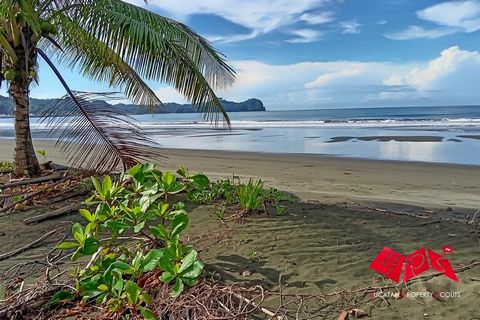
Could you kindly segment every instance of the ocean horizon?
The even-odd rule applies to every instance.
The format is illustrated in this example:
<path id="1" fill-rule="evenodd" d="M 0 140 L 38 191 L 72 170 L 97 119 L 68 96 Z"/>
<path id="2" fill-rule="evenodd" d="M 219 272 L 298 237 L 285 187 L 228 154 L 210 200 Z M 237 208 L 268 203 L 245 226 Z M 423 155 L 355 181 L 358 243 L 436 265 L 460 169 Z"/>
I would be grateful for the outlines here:
<path id="1" fill-rule="evenodd" d="M 200 114 L 156 114 L 138 115 L 133 117 L 155 142 L 166 148 L 285 153 L 315 154 L 370 159 L 431 162 L 473 165 L 480 165 L 480 153 L 471 151 L 480 148 L 480 106 L 450 106 L 448 107 L 396 107 L 374 108 L 297 110 L 254 112 L 233 112 L 229 114 L 231 121 L 231 129 L 224 127 L 221 123 L 217 126 L 203 120 Z M 48 138 L 48 131 L 38 118 L 32 117 L 32 135 L 36 138 Z M 0 119 L 0 138 L 13 138 L 13 119 Z"/>

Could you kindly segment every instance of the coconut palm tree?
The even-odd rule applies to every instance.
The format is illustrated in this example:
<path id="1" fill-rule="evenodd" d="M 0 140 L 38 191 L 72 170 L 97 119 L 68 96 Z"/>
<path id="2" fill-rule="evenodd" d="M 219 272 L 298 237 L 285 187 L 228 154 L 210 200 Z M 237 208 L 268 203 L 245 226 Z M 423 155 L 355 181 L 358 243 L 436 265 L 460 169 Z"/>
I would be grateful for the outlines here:
<path id="1" fill-rule="evenodd" d="M 68 154 L 69 159 L 77 165 L 92 169 L 108 169 L 120 164 L 127 166 L 146 154 L 145 134 L 125 117 L 117 115 L 116 111 L 95 103 L 98 97 L 92 94 L 75 92 L 70 89 L 57 68 L 56 62 L 79 71 L 87 77 L 120 89 L 127 98 L 140 105 L 150 107 L 161 105 L 161 101 L 145 81 L 158 81 L 172 85 L 189 100 L 210 120 L 222 117 L 228 124 L 228 118 L 213 90 L 231 85 L 234 80 L 234 72 L 226 63 L 223 56 L 206 40 L 183 24 L 120 0 L 0 0 L 0 86 L 4 81 L 13 100 L 15 121 L 15 173 L 21 175 L 25 173 L 36 174 L 40 169 L 33 147 L 29 122 L 29 89 L 31 84 L 38 81 L 38 59 L 43 59 L 56 75 L 67 92 L 66 98 L 61 100 L 63 105 L 50 105 L 45 115 L 52 116 L 69 114 L 52 123 L 57 130 L 68 122 L 70 131 L 59 134 L 62 147 Z"/>

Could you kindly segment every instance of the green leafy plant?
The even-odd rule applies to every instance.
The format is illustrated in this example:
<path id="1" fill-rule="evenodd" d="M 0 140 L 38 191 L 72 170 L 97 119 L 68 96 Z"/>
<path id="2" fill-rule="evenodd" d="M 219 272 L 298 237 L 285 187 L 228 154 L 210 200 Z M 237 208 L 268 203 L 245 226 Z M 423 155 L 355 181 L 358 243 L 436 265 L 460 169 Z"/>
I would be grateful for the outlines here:
<path id="1" fill-rule="evenodd" d="M 71 258 L 75 262 L 78 258 L 88 256 L 88 264 L 75 270 L 76 290 L 75 295 L 86 301 L 94 301 L 108 307 L 110 313 L 140 315 L 147 319 L 156 319 L 148 306 L 151 302 L 151 296 L 139 286 L 139 279 L 148 273 L 157 274 L 160 281 L 172 283 L 170 293 L 173 298 L 179 296 L 185 287 L 196 285 L 204 267 L 198 258 L 198 252 L 181 242 L 181 235 L 189 225 L 189 217 L 182 202 L 169 203 L 167 195 L 176 194 L 186 189 L 191 181 L 179 179 L 174 173 L 158 171 L 153 164 L 138 164 L 122 174 L 118 182 L 106 175 L 101 181 L 95 178 L 91 179 L 94 190 L 94 194 L 84 202 L 93 209 L 80 209 L 80 215 L 86 220 L 85 224 L 75 223 L 72 227 L 73 240 L 60 243 L 57 247 L 64 250 L 74 249 Z M 52 300 L 53 304 L 71 297 L 65 293 L 58 293 Z M 127 231 L 129 235 L 120 241 L 120 235 Z"/>
<path id="2" fill-rule="evenodd" d="M 263 182 L 261 179 L 253 180 L 251 177 L 246 184 L 239 184 L 237 189 L 239 202 L 239 205 L 241 209 L 247 212 L 252 212 L 258 210 L 262 206 L 264 198 L 263 197 Z"/>
<path id="3" fill-rule="evenodd" d="M 0 161 L 0 173 L 9 172 L 13 170 L 13 163 L 10 161 Z"/>
<path id="4" fill-rule="evenodd" d="M 236 190 L 236 185 L 232 181 L 228 179 L 219 180 L 211 184 L 204 188 L 198 189 L 194 189 L 190 190 L 187 194 L 187 199 L 193 202 L 198 203 L 208 203 L 221 200 L 228 204 L 232 204 L 238 201 L 238 198 Z"/>
<path id="5" fill-rule="evenodd" d="M 42 150 L 38 150 L 37 153 L 42 156 L 43 156 L 44 161 L 46 164 L 47 160 L 47 156 L 48 154 L 47 151 L 45 149 L 40 149 Z"/>

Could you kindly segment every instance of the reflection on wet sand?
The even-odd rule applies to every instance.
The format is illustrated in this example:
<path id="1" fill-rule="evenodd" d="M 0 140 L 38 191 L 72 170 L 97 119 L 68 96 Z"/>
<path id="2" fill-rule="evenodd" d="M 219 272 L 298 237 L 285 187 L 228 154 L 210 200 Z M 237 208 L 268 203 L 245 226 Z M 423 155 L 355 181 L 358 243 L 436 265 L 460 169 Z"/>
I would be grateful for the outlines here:
<path id="1" fill-rule="evenodd" d="M 351 141 L 354 140 L 367 141 L 390 142 L 388 141 L 405 142 L 442 142 L 445 137 L 439 136 L 365 136 L 361 137 L 343 136 L 337 136 L 331 138 L 325 143 L 331 143 Z"/>

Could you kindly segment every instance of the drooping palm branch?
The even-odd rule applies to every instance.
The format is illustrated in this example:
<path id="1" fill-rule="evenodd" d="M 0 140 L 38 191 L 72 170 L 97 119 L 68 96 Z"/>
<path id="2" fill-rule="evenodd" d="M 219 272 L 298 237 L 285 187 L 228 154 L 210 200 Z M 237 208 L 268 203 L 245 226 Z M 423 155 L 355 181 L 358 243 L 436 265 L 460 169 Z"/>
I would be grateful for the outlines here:
<path id="1" fill-rule="evenodd" d="M 34 43 L 33 60 L 39 55 L 50 65 L 68 93 L 68 98 L 61 100 L 66 110 L 74 117 L 73 126 L 60 135 L 60 143 L 74 165 L 105 170 L 112 169 L 121 163 L 126 166 L 141 158 L 154 155 L 146 150 L 147 137 L 124 116 L 117 115 L 110 120 L 118 126 L 110 126 L 106 119 L 113 113 L 92 101 L 97 96 L 71 91 L 52 60 L 78 70 L 91 79 L 106 83 L 112 87 L 121 89 L 127 98 L 138 104 L 153 108 L 162 103 L 145 81 L 163 82 L 173 86 L 189 100 L 208 120 L 217 122 L 221 117 L 228 126 L 230 121 L 214 91 L 231 85 L 234 80 L 234 71 L 226 63 L 223 56 L 206 40 L 183 24 L 120 0 L 2 0 L 0 4 L 0 19 L 3 25 L 0 29 L 0 65 L 15 66 L 17 57 L 13 49 L 20 44 L 27 50 L 29 41 Z M 52 125 L 55 133 L 68 121 L 72 120 L 68 117 L 59 117 Z M 45 113 L 50 116 L 59 115 L 53 105 L 53 111 Z M 30 31 L 31 37 L 26 39 L 24 30 Z M 14 19 L 20 11 L 22 19 Z M 30 78 L 37 81 L 35 72 Z M 4 80 L 1 72 L 0 83 Z"/>

